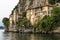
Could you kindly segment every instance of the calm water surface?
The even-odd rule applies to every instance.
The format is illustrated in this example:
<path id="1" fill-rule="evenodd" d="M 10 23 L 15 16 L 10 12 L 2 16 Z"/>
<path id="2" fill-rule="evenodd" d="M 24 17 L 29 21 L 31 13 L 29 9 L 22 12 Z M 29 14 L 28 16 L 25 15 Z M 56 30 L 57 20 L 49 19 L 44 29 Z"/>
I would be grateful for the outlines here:
<path id="1" fill-rule="evenodd" d="M 0 40 L 60 40 L 60 34 L 52 34 L 54 35 L 48 34 L 26 34 L 14 33 L 7 33 L 3 31 L 5 30 L 0 30 Z"/>

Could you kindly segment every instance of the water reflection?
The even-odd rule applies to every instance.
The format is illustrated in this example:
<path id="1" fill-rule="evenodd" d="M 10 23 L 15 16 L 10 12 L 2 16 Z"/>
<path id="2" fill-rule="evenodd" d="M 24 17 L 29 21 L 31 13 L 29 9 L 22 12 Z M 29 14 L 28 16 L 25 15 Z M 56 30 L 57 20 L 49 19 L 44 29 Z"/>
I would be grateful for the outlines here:
<path id="1" fill-rule="evenodd" d="M 60 40 L 60 34 L 52 34 L 54 35 L 50 34 L 26 34 L 22 33 L 24 34 L 18 33 L 4 33 L 4 40 Z"/>
<path id="2" fill-rule="evenodd" d="M 60 40 L 60 34 L 52 34 L 54 35 L 46 34 L 36 34 L 32 36 L 31 39 L 32 40 Z"/>

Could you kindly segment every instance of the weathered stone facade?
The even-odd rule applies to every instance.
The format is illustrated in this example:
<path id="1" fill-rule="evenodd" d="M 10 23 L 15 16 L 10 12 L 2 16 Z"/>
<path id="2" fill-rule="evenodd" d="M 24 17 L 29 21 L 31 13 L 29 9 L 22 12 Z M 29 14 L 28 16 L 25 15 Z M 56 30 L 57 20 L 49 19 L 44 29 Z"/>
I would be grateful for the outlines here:
<path id="1" fill-rule="evenodd" d="M 27 9 L 27 15 L 26 16 L 28 20 L 30 20 L 32 25 L 35 25 L 33 24 L 37 22 L 42 19 L 44 19 L 42 18 L 46 15 L 48 15 L 46 16 L 51 15 L 52 6 L 46 5 L 44 6 L 42 6 L 34 8 Z"/>

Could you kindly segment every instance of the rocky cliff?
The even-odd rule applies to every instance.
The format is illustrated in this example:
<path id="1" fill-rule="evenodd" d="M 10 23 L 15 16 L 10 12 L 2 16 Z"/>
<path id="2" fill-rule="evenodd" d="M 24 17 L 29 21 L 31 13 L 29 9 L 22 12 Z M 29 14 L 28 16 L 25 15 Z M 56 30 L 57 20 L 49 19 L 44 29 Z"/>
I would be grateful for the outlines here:
<path id="1" fill-rule="evenodd" d="M 48 10 L 45 10 L 45 9 L 48 9 L 48 7 L 43 7 L 43 6 L 48 5 L 48 0 L 19 0 L 18 4 L 15 7 L 12 11 L 11 15 L 10 15 L 10 25 L 9 25 L 9 31 L 17 31 L 18 29 L 17 25 L 16 25 L 17 23 L 22 17 L 23 12 L 27 11 L 27 9 L 33 9 L 34 8 L 34 10 L 36 9 L 37 10 L 39 11 L 40 10 L 41 11 L 41 8 L 40 7 L 43 7 L 42 9 L 43 9 L 42 11 L 47 11 L 48 12 Z M 32 13 L 35 15 L 35 11 L 32 10 Z M 33 17 L 33 14 L 31 18 Z M 13 30 L 10 30 L 10 29 L 13 29 Z M 31 11 L 30 14 L 31 14 Z M 46 8 L 44 9 L 44 8 Z M 11 16 L 11 15 L 13 15 Z M 29 13 L 29 12 L 28 12 Z M 32 20 L 33 20 L 33 19 Z"/>
<path id="2" fill-rule="evenodd" d="M 19 0 L 20 7 L 21 11 L 25 10 L 29 8 L 33 8 L 41 6 L 48 5 L 48 0 Z"/>

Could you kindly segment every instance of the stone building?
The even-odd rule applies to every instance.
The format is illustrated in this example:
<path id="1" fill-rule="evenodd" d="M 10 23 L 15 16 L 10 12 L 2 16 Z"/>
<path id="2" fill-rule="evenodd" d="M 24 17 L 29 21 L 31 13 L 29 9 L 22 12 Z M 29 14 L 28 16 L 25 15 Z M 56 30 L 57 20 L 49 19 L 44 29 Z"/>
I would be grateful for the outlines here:
<path id="1" fill-rule="evenodd" d="M 26 16 L 29 21 L 30 19 L 31 24 L 33 25 L 33 24 L 38 22 L 40 20 L 46 15 L 51 15 L 52 5 L 51 6 L 48 2 L 48 0 L 32 0 L 33 3 L 32 3 L 31 7 L 27 7 L 29 8 L 25 11 L 27 11 L 27 15 Z"/>
<path id="2" fill-rule="evenodd" d="M 26 16 L 29 21 L 30 19 L 32 26 L 35 22 L 36 23 L 40 20 L 46 15 L 49 16 L 47 15 L 51 15 L 52 6 L 48 5 L 44 5 L 46 6 L 43 6 L 32 8 L 27 9 L 27 15 Z"/>

